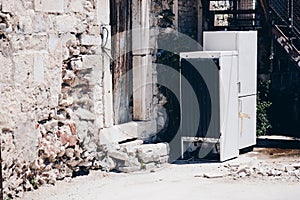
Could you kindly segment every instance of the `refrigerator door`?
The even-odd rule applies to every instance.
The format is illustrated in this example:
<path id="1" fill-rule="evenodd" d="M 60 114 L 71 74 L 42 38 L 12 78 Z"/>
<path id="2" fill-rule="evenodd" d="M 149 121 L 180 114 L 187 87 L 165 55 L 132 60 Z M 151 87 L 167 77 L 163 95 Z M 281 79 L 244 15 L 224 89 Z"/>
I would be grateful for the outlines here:
<path id="1" fill-rule="evenodd" d="M 220 69 L 221 67 L 220 74 L 220 124 L 221 129 L 220 148 L 220 161 L 224 161 L 238 156 L 239 153 L 238 148 L 238 123 L 237 125 L 238 117 L 238 99 L 237 76 L 237 56 L 231 55 L 233 56 L 222 56 L 220 60 Z"/>
<path id="2" fill-rule="evenodd" d="M 239 98 L 239 149 L 245 148 L 256 144 L 256 95 L 253 95 L 245 97 Z"/>
<path id="3" fill-rule="evenodd" d="M 220 114 L 219 81 L 219 71 L 218 67 L 211 58 L 187 58 L 181 60 L 181 74 L 185 77 L 186 81 L 181 80 L 181 123 L 182 132 L 183 136 L 194 137 L 199 137 L 220 138 Z M 196 99 L 192 101 L 194 97 Z"/>
<path id="4" fill-rule="evenodd" d="M 238 51 L 238 69 L 239 95 L 240 97 L 249 95 L 256 94 L 257 88 L 256 78 L 257 74 L 257 31 L 219 31 L 215 32 L 204 32 L 203 41 L 203 49 L 206 51 Z"/>
<path id="5" fill-rule="evenodd" d="M 245 96 L 249 95 L 256 94 L 257 88 L 257 81 L 256 83 L 257 77 L 257 32 L 255 31 L 240 31 L 237 35 L 237 39 L 238 55 L 239 53 L 238 59 L 239 65 L 238 72 L 239 78 L 238 76 L 239 86 L 239 96 Z"/>

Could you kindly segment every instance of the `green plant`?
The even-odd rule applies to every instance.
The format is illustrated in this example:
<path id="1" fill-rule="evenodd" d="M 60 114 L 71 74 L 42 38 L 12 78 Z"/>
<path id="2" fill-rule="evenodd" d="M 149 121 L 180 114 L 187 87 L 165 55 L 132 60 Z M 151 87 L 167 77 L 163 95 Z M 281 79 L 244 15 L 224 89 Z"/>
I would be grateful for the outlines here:
<path id="1" fill-rule="evenodd" d="M 258 83 L 257 105 L 257 130 L 256 132 L 257 136 L 266 135 L 267 131 L 272 127 L 268 116 L 268 110 L 272 104 L 269 100 L 269 95 L 270 81 L 261 81 L 261 79 Z"/>
<path id="2" fill-rule="evenodd" d="M 146 168 L 146 164 L 142 161 L 140 161 L 141 167 L 139 168 L 145 170 Z"/>

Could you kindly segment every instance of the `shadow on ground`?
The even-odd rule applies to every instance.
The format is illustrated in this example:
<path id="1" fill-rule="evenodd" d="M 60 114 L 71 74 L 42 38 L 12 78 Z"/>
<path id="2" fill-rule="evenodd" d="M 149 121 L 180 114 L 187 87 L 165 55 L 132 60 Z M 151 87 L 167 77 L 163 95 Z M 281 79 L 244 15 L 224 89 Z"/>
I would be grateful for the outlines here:
<path id="1" fill-rule="evenodd" d="M 257 141 L 257 143 L 255 147 L 262 148 L 270 148 L 287 149 L 300 149 L 300 140 L 295 138 L 294 140 L 276 139 L 262 139 L 258 138 Z"/>

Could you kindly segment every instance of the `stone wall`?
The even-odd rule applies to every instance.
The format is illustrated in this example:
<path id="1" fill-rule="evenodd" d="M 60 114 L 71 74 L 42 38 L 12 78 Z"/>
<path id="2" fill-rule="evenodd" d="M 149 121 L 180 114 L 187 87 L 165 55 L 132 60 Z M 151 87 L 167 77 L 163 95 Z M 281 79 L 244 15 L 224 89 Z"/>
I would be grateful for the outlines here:
<path id="1" fill-rule="evenodd" d="M 109 67 L 109 36 L 101 38 L 101 31 L 105 28 L 109 32 L 109 5 L 107 0 L 1 0 L 0 5 L 0 58 L 1 62 L 0 89 L 1 96 L 0 101 L 0 126 L 1 130 L 4 189 L 5 196 L 20 196 L 24 190 L 29 190 L 43 183 L 51 183 L 55 180 L 70 176 L 83 167 L 92 166 L 89 162 L 97 157 L 96 153 L 100 129 L 111 126 L 104 111 L 110 106 L 105 92 L 109 92 L 108 84 L 104 83 L 104 75 Z M 106 46 L 104 53 L 104 42 Z"/>
<path id="2" fill-rule="evenodd" d="M 24 191 L 32 190 L 46 183 L 53 184 L 58 180 L 83 174 L 87 174 L 90 169 L 115 170 L 129 172 L 157 166 L 168 161 L 168 144 L 151 144 L 143 145 L 142 139 L 131 142 L 117 141 L 100 142 L 101 134 L 113 138 L 124 132 L 134 130 L 132 140 L 139 138 L 146 138 L 156 130 L 155 115 L 149 122 L 141 123 L 130 123 L 121 127 L 113 126 L 112 83 L 110 64 L 111 45 L 109 0 L 0 0 L 0 59 L 2 63 L 0 77 L 0 119 L 2 162 L 3 188 L 5 198 L 21 197 Z M 155 72 L 152 78 L 155 82 Z M 157 90 L 152 92 L 157 95 Z"/>

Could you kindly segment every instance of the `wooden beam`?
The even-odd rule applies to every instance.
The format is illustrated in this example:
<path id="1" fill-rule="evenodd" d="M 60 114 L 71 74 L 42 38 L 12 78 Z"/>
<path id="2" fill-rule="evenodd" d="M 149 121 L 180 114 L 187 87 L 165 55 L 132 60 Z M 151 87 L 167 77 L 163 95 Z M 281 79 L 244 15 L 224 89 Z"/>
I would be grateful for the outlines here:
<path id="1" fill-rule="evenodd" d="M 133 63 L 132 67 L 133 71 L 133 120 L 150 120 L 150 116 L 153 97 L 152 82 L 152 57 L 150 53 L 150 12 L 151 0 L 132 0 L 132 24 L 133 28 L 132 39 L 132 45 Z"/>
<path id="2" fill-rule="evenodd" d="M 152 85 L 152 59 L 151 55 L 146 55 L 144 56 L 133 56 L 133 119 L 136 120 L 143 120 L 145 121 L 150 120 L 151 109 L 152 105 L 153 94 Z"/>
<path id="3" fill-rule="evenodd" d="M 135 55 L 145 55 L 150 54 L 150 47 L 149 49 L 150 43 L 150 14 L 151 0 L 133 0 L 132 3 L 132 54 Z"/>

